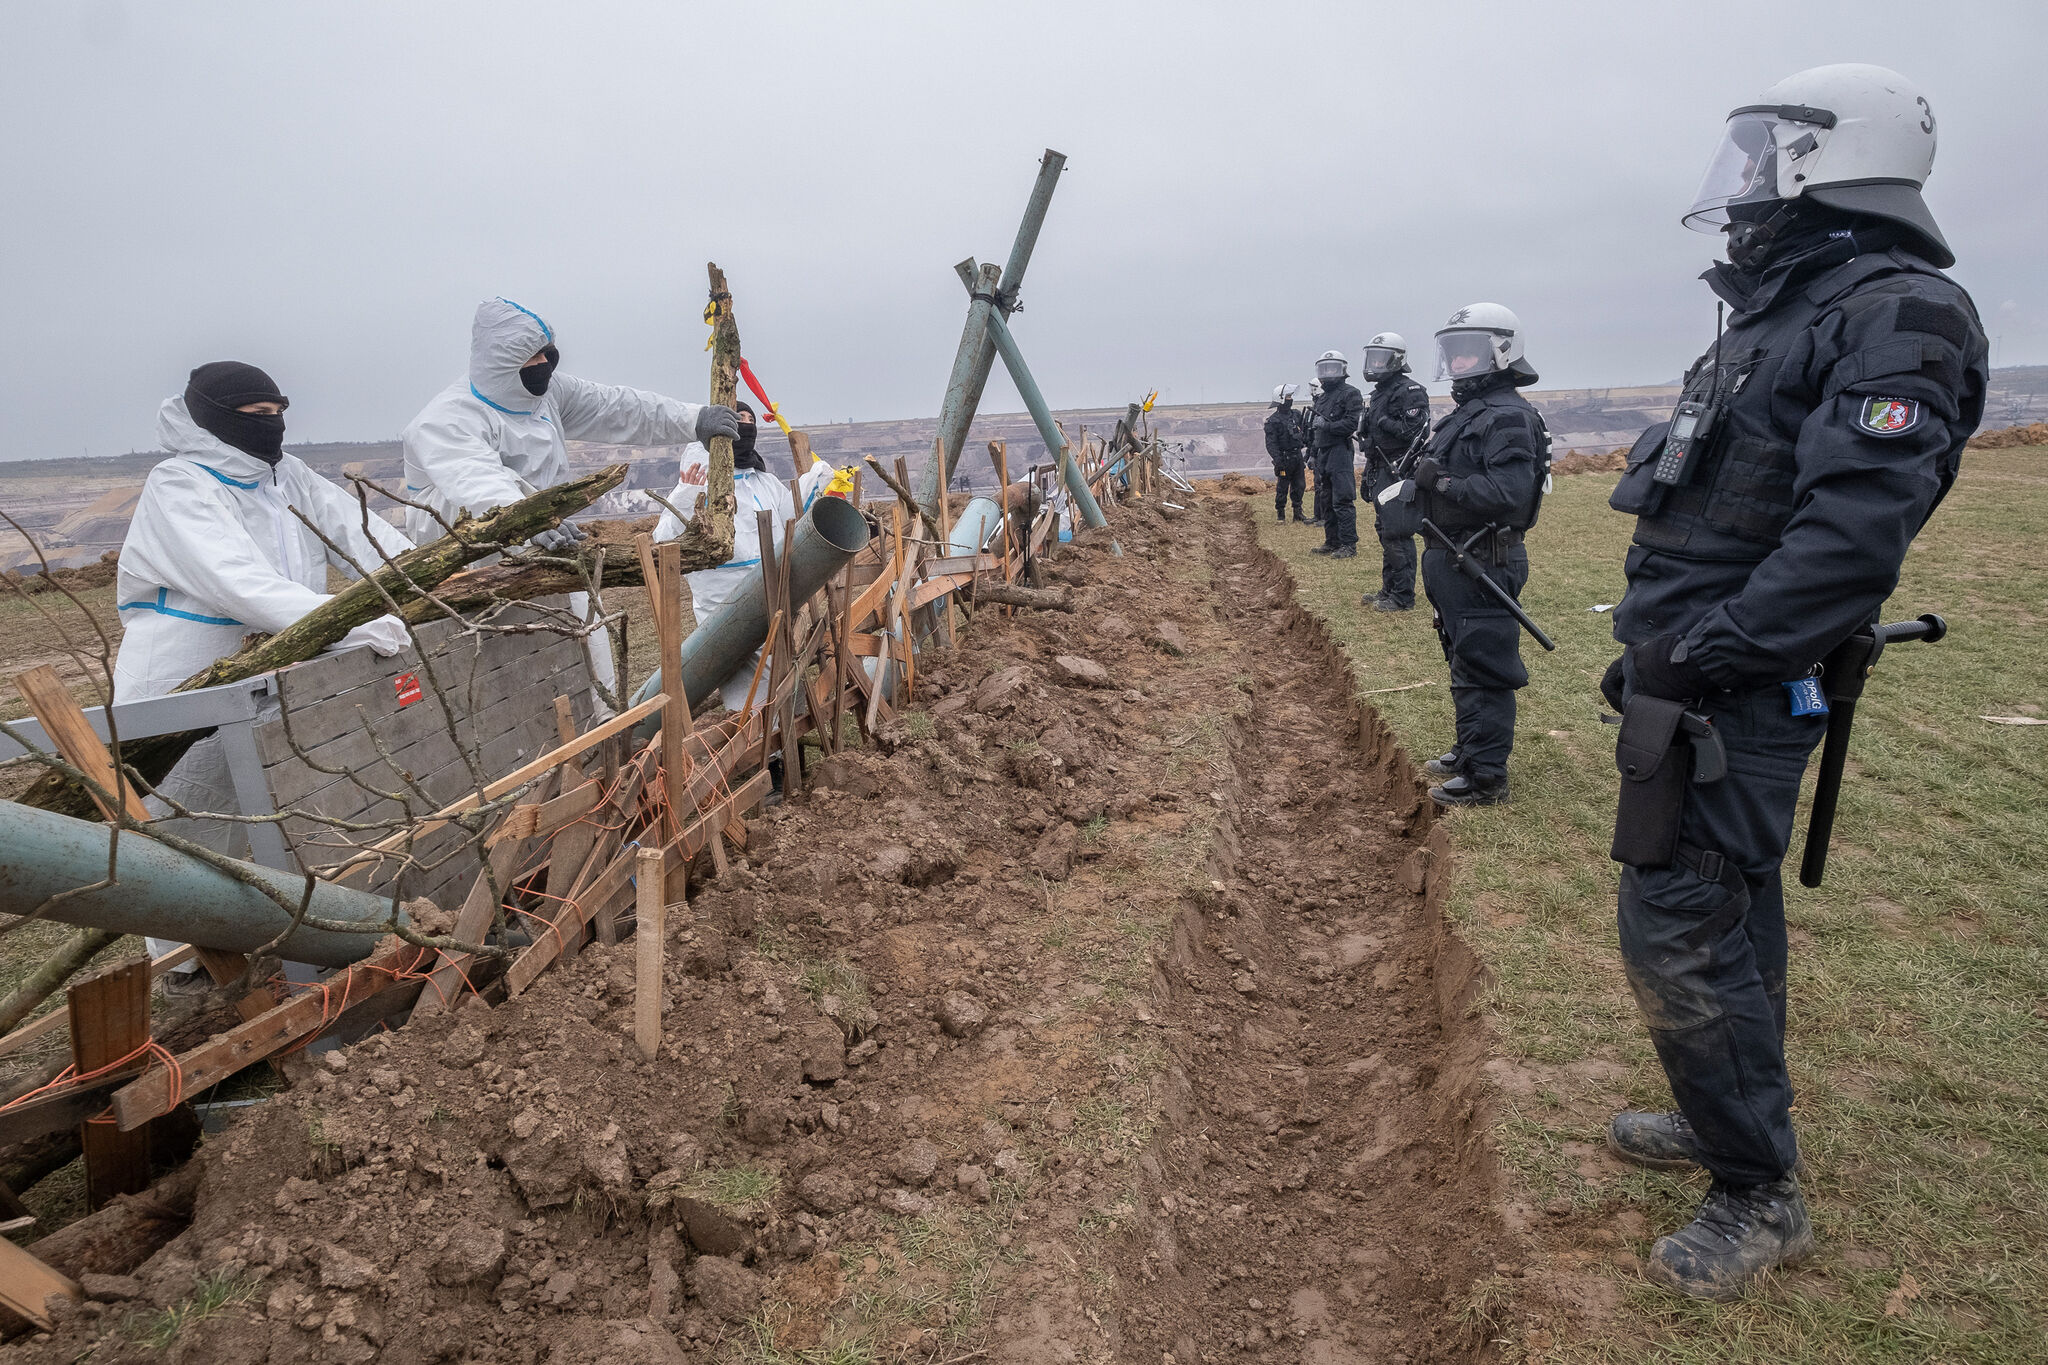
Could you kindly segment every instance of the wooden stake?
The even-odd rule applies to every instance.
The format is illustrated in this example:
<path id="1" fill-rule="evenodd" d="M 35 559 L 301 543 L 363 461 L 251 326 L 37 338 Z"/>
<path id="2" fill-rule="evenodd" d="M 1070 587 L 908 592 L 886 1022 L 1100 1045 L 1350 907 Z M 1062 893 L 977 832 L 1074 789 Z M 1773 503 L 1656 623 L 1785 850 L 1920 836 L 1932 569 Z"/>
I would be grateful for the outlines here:
<path id="1" fill-rule="evenodd" d="M 641 848 L 636 859 L 637 926 L 636 932 L 635 1038 L 644 1059 L 651 1062 L 658 1056 L 661 1040 L 664 941 L 665 937 L 664 852 L 657 848 Z M 722 835 L 712 834 L 712 843 L 715 848 Z"/>
<path id="2" fill-rule="evenodd" d="M 150 1005 L 151 974 L 148 959 L 139 957 L 78 983 L 67 992 L 73 1063 L 80 1075 L 111 1065 L 141 1049 L 151 1038 Z M 149 1136 L 146 1130 L 120 1131 L 110 1124 L 88 1122 L 79 1129 L 86 1167 L 87 1203 L 96 1210 L 116 1195 L 140 1193 L 150 1184 Z"/>
<path id="3" fill-rule="evenodd" d="M 642 577 L 648 596 L 650 614 L 658 637 L 663 628 L 664 608 L 658 583 L 653 542 L 650 533 L 643 532 L 635 535 L 634 544 L 640 562 Z"/>
<path id="4" fill-rule="evenodd" d="M 656 552 L 658 589 L 667 607 L 663 617 L 664 627 L 660 639 L 661 663 L 665 694 L 671 699 L 662 724 L 664 785 L 670 796 L 670 838 L 680 834 L 684 822 L 675 800 L 689 766 L 684 743 L 693 726 L 682 677 L 680 615 L 681 584 L 680 557 L 673 547 L 663 546 Z"/>
<path id="5" fill-rule="evenodd" d="M 800 797 L 803 788 L 800 744 L 795 725 L 796 694 L 801 685 L 805 662 L 795 658 L 796 614 L 803 605 L 792 600 L 791 585 L 795 520 L 787 521 L 777 570 L 777 589 L 782 612 L 782 639 L 779 648 L 789 660 L 783 671 L 782 682 L 789 686 L 777 717 L 784 763 L 783 793 L 786 801 Z"/>

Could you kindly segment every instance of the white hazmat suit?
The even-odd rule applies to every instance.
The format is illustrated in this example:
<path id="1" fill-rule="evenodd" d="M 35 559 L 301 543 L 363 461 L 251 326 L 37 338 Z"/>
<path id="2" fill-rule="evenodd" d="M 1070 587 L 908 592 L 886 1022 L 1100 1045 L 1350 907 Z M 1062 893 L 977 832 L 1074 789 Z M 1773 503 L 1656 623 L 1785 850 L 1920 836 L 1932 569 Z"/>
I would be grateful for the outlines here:
<path id="1" fill-rule="evenodd" d="M 358 501 L 287 452 L 275 464 L 228 446 L 197 425 L 182 396 L 167 400 L 160 409 L 157 440 L 170 457 L 150 470 L 119 556 L 116 597 L 123 629 L 114 669 L 115 700 L 130 701 L 165 695 L 214 662 L 237 651 L 245 634 L 283 630 L 326 601 L 328 567 L 350 571 L 293 512 L 299 510 L 367 570 L 412 547 L 408 537 L 376 516 L 365 519 Z M 235 795 L 220 740 L 213 736 L 194 745 L 159 787 L 188 810 L 235 810 Z M 334 648 L 368 645 L 382 655 L 395 654 L 409 645 L 404 625 L 385 615 L 352 630 Z M 178 833 L 223 853 L 246 853 L 246 841 L 239 827 L 202 823 Z M 166 952 L 176 945 L 151 939 L 152 953 Z M 170 808 L 151 797 L 149 807 L 160 817 Z"/>
<path id="2" fill-rule="evenodd" d="M 766 470 L 734 469 L 736 508 L 732 558 L 719 566 L 687 574 L 694 613 L 700 625 L 742 590 L 746 583 L 761 576 L 761 554 L 756 512 L 766 510 L 771 516 L 773 550 L 779 553 L 783 543 L 785 522 L 796 516 L 795 502 L 788 484 Z M 708 484 L 709 452 L 703 444 L 693 443 L 684 450 L 677 484 L 667 499 L 676 508 L 692 515 Z M 743 704 L 761 653 L 758 649 L 721 686 L 721 699 L 728 710 L 737 711 Z M 674 514 L 665 510 L 653 534 L 656 541 L 672 541 L 682 534 L 682 524 Z"/>
<path id="3" fill-rule="evenodd" d="M 406 495 L 429 505 L 451 522 L 463 508 L 480 515 L 569 479 L 566 440 L 635 445 L 675 445 L 694 440 L 701 406 L 630 388 L 599 384 L 555 371 L 544 395 L 529 394 L 520 377 L 521 366 L 555 340 L 552 330 L 535 312 L 500 297 L 479 304 L 474 318 L 468 372 L 434 397 L 403 432 Z M 610 649 L 601 635 L 591 637 L 589 653 L 593 674 L 608 687 L 616 684 Z M 409 509 L 406 528 L 418 539 L 432 539 L 443 532 L 427 512 Z M 571 595 L 571 610 L 582 616 L 590 611 L 586 593 Z"/>

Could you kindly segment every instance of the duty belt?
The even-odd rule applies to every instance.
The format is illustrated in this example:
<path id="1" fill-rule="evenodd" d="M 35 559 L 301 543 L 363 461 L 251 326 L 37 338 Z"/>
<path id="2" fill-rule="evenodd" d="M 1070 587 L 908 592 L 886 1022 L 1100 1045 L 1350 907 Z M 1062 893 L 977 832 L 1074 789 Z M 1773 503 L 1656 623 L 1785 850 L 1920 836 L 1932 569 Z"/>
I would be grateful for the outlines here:
<path id="1" fill-rule="evenodd" d="M 1496 567 L 1506 563 L 1510 551 L 1523 543 L 1524 533 L 1521 529 L 1493 526 L 1485 527 L 1467 526 L 1444 529 L 1462 541 L 1476 531 L 1485 530 L 1489 532 L 1472 544 L 1468 552 Z"/>

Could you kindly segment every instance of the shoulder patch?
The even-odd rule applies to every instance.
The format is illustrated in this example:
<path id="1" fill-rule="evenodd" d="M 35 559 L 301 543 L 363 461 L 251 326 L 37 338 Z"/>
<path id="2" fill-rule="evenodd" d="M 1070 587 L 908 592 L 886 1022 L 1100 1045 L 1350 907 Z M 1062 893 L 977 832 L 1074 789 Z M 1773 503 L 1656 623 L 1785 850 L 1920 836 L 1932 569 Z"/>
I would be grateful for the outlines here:
<path id="1" fill-rule="evenodd" d="M 1966 349 L 1970 340 L 1971 324 L 1958 308 L 1910 296 L 1901 300 L 1898 307 L 1896 324 L 1900 330 L 1928 334 L 1945 340 L 1959 349 Z"/>
<path id="2" fill-rule="evenodd" d="M 1873 435 L 1887 437 L 1898 436 L 1915 428 L 1921 420 L 1922 406 L 1917 400 L 1888 397 L 1861 397 L 1857 425 Z"/>

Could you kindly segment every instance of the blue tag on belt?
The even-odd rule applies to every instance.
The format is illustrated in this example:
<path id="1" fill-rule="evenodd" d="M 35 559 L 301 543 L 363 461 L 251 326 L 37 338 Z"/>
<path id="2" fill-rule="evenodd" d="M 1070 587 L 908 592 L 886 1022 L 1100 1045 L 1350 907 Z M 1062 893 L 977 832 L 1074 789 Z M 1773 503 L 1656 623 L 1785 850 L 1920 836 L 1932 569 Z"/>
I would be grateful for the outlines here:
<path id="1" fill-rule="evenodd" d="M 1826 715 L 1829 709 L 1825 695 L 1817 678 L 1809 677 L 1781 683 L 1788 693 L 1791 716 Z"/>

